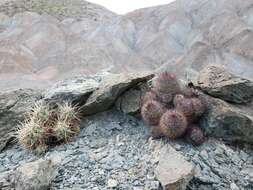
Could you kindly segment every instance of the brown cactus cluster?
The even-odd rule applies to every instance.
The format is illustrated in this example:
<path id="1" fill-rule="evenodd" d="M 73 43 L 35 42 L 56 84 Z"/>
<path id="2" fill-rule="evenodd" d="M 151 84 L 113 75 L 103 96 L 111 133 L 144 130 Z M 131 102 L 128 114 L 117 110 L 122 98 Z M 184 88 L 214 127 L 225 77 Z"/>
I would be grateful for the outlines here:
<path id="1" fill-rule="evenodd" d="M 205 139 L 204 134 L 202 130 L 198 125 L 198 121 L 200 117 L 204 114 L 207 108 L 207 105 L 204 100 L 198 97 L 191 88 L 186 87 L 182 90 L 176 76 L 176 75 L 170 72 L 162 72 L 155 77 L 152 82 L 152 86 L 150 90 L 142 97 L 142 103 L 141 114 L 143 119 L 147 124 L 152 126 L 151 129 L 151 136 L 154 138 L 158 138 L 165 137 L 169 139 L 176 139 L 181 137 L 185 137 L 185 139 L 194 145 L 199 145 L 203 143 Z"/>

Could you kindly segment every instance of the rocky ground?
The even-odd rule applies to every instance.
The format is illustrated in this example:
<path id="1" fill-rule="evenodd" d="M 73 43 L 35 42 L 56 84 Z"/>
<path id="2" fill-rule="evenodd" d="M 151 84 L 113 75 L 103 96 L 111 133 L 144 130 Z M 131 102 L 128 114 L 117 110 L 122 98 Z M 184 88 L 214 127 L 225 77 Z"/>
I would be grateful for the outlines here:
<path id="1" fill-rule="evenodd" d="M 52 183 L 51 189 L 89 189 L 93 190 L 98 189 L 129 189 L 138 190 L 151 189 L 156 190 L 160 189 L 159 182 L 156 178 L 154 173 L 156 165 L 159 160 L 159 153 L 164 146 L 168 143 L 195 165 L 198 171 L 196 175 L 187 188 L 189 190 L 222 190 L 233 189 L 231 190 L 243 189 L 248 190 L 253 188 L 253 162 L 252 151 L 247 146 L 243 149 L 227 146 L 220 141 L 210 139 L 198 148 L 181 141 L 152 140 L 149 135 L 148 127 L 143 124 L 140 120 L 130 116 L 125 116 L 116 110 L 112 110 L 89 117 L 82 121 L 82 130 L 79 136 L 71 143 L 52 148 L 44 157 L 60 156 L 64 158 L 58 167 L 58 174 Z M 0 172 L 6 172 L 28 162 L 38 159 L 35 155 L 15 144 L 14 146 L 0 154 Z"/>
<path id="2" fill-rule="evenodd" d="M 253 105 L 252 56 L 251 46 L 252 34 L 252 0 L 240 2 L 236 0 L 179 0 L 169 5 L 161 6 L 138 10 L 125 15 L 118 15 L 100 6 L 80 0 L 6 0 L 0 2 L 0 86 L 1 90 L 0 95 L 0 189 L 9 190 L 14 187 L 18 190 L 45 189 L 50 185 L 50 189 L 89 189 L 93 190 L 110 189 L 156 190 L 167 184 L 185 189 L 183 184 L 187 184 L 187 190 L 253 190 L 253 147 L 247 143 L 253 143 Z M 141 120 L 127 114 L 139 113 L 141 96 L 145 90 L 147 81 L 153 77 L 155 68 L 159 70 L 173 70 L 182 80 L 186 80 L 199 89 L 210 105 L 208 110 L 199 123 L 209 138 L 202 146 L 195 147 L 181 140 L 169 141 L 164 139 L 154 140 L 149 136 L 149 128 Z M 61 103 L 66 100 L 81 106 L 85 117 L 81 123 L 82 129 L 78 137 L 68 144 L 53 147 L 41 158 L 15 144 L 10 144 L 19 121 L 24 119 L 25 112 L 38 100 L 43 100 L 49 103 Z M 165 168 L 168 172 L 162 173 L 156 168 Z M 152 73 L 140 72 L 152 69 Z M 55 84 L 59 79 L 64 81 Z"/>

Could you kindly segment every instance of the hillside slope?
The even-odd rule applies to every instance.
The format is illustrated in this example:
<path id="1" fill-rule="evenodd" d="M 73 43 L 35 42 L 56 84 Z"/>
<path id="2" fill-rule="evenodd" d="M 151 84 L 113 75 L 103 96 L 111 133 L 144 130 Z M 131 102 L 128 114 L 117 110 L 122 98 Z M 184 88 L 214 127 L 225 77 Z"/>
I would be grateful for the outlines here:
<path id="1" fill-rule="evenodd" d="M 171 4 L 137 10 L 122 16 L 113 13 L 100 6 L 79 0 L 72 1 L 68 0 L 62 1 L 32 1 L 18 1 L 6 3 L 0 6 L 0 59 L 0 72 L 1 88 L 37 87 L 42 88 L 47 86 L 53 81 L 81 74 L 90 74 L 106 71 L 120 73 L 134 70 L 142 71 L 146 70 L 163 69 L 173 70 L 186 77 L 193 74 L 209 64 L 222 64 L 229 70 L 235 73 L 249 78 L 253 76 L 253 66 L 252 62 L 253 56 L 252 46 L 253 8 L 253 0 L 238 1 L 234 0 L 179 0 Z"/>

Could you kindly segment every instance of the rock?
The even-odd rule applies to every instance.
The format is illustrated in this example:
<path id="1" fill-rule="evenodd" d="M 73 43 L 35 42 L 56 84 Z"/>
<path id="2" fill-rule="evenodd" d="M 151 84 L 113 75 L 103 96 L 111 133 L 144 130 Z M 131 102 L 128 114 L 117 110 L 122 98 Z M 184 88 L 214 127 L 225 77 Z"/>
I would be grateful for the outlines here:
<path id="1" fill-rule="evenodd" d="M 245 166 L 247 167 L 243 168 L 241 172 L 250 178 L 249 179 L 249 180 L 252 184 L 253 182 L 253 165 L 249 165 L 251 166 Z"/>
<path id="2" fill-rule="evenodd" d="M 230 189 L 233 190 L 240 190 L 238 186 L 234 183 L 231 183 L 230 185 Z"/>
<path id="3" fill-rule="evenodd" d="M 160 153 L 160 157 L 158 165 L 155 171 L 156 176 L 165 190 L 185 190 L 188 184 L 195 174 L 194 166 L 192 164 L 185 160 L 185 158 L 173 148 L 168 145 L 165 145 L 162 149 Z"/>
<path id="4" fill-rule="evenodd" d="M 116 74 L 111 74 L 106 74 L 98 75 L 83 77 L 76 77 L 73 79 L 67 80 L 60 82 L 53 86 L 45 93 L 44 100 L 50 103 L 60 103 L 66 101 L 68 101 L 74 104 L 81 106 L 81 110 L 83 115 L 89 115 L 104 111 L 112 107 L 116 101 L 119 96 L 127 90 L 141 82 L 144 82 L 148 80 L 153 77 L 153 74 L 145 73 Z"/>
<path id="5" fill-rule="evenodd" d="M 108 109 L 112 106 L 120 95 L 124 92 L 137 84 L 141 82 L 144 82 L 148 80 L 153 77 L 153 74 L 145 73 L 131 73 L 129 74 L 113 74 L 108 77 L 103 81 L 99 85 L 98 89 L 93 92 L 82 107 L 82 113 L 85 115 L 89 115 L 107 110 Z"/>
<path id="6" fill-rule="evenodd" d="M 44 99 L 46 102 L 53 103 L 59 103 L 67 101 L 71 102 L 75 104 L 84 104 L 87 100 L 91 93 L 95 91 L 98 87 L 102 79 L 102 77 L 98 76 L 94 76 L 90 77 L 89 76 L 85 77 L 76 77 L 72 79 L 61 81 L 57 83 L 51 87 L 45 92 Z"/>
<path id="7" fill-rule="evenodd" d="M 213 137 L 220 138 L 226 141 L 234 142 L 237 141 L 251 143 L 253 142 L 253 105 L 244 106 L 238 105 L 232 105 L 222 100 L 208 96 L 205 96 L 209 106 L 208 112 L 202 117 L 200 121 L 200 125 L 204 130 L 207 136 Z"/>
<path id="8" fill-rule="evenodd" d="M 117 109 L 124 113 L 124 114 L 128 114 L 133 115 L 137 114 L 140 110 L 141 96 L 142 92 L 140 90 L 134 89 L 130 89 L 117 99 L 116 105 Z"/>
<path id="9" fill-rule="evenodd" d="M 212 96 L 225 100 L 229 102 L 238 103 L 247 103 L 251 101 L 253 97 L 253 81 L 248 80 L 232 74 L 228 72 L 223 68 L 218 66 L 209 66 L 200 71 L 200 73 L 197 82 L 196 87 L 200 88 L 203 91 L 211 95 Z"/>
<path id="10" fill-rule="evenodd" d="M 118 184 L 117 180 L 111 179 L 109 179 L 107 185 L 108 188 L 116 188 Z"/>
<path id="11" fill-rule="evenodd" d="M 18 90 L 3 92 L 0 93 L 0 152 L 13 137 L 14 133 L 19 122 L 23 120 L 24 119 L 24 115 L 29 109 L 33 104 L 33 103 L 41 98 L 41 94 L 39 91 L 28 89 L 21 89 L 23 90 Z"/>
<path id="12" fill-rule="evenodd" d="M 12 172 L 6 171 L 8 172 L 1 172 L 0 175 L 0 189 L 3 190 L 14 190 L 14 188 L 12 188 L 11 179 L 10 179 L 12 175 Z"/>
<path id="13" fill-rule="evenodd" d="M 61 161 L 61 157 L 57 156 L 56 157 L 47 159 L 46 160 L 42 159 L 40 159 L 36 161 L 24 164 L 20 166 L 16 169 L 14 179 L 15 189 L 18 190 L 45 190 L 49 188 L 50 184 L 55 177 L 58 171 L 57 172 L 58 165 L 59 165 Z"/>

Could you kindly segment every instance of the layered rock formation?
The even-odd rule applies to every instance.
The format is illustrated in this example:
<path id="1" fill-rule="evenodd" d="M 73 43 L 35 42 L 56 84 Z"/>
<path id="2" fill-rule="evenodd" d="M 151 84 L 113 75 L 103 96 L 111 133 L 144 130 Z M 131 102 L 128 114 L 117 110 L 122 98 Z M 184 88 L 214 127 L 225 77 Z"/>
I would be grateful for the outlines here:
<path id="1" fill-rule="evenodd" d="M 168 5 L 153 7 L 134 11 L 125 15 L 117 15 L 101 7 L 80 0 L 70 1 L 25 1 L 19 0 L 9 2 L 1 5 L 0 26 L 1 30 L 0 41 L 1 46 L 0 53 L 0 69 L 1 88 L 33 87 L 42 88 L 47 86 L 53 81 L 80 74 L 93 74 L 100 71 L 109 71 L 119 73 L 131 70 L 152 70 L 157 68 L 174 70 L 186 78 L 210 64 L 219 64 L 224 66 L 230 71 L 246 78 L 252 78 L 252 53 L 251 49 L 252 33 L 252 0 L 247 0 L 242 2 L 235 0 L 216 0 L 212 1 L 204 0 L 179 0 Z M 25 13 L 22 11 L 34 11 Z"/>

